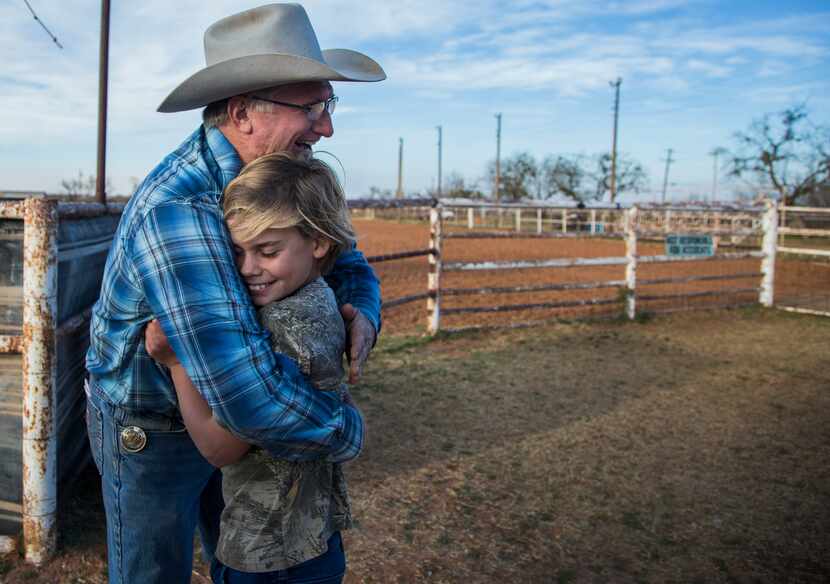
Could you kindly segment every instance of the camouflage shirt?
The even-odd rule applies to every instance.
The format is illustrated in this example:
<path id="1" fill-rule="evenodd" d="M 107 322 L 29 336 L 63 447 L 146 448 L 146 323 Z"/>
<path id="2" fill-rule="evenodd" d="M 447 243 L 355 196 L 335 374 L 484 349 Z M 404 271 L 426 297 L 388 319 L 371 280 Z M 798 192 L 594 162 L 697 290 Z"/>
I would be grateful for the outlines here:
<path id="1" fill-rule="evenodd" d="M 267 453 L 254 447 L 240 462 L 223 467 L 223 493 L 226 505 L 221 517 L 221 530 L 216 556 L 225 565 L 244 572 L 265 572 L 285 569 L 325 553 L 328 539 L 334 532 L 351 527 L 350 506 L 341 465 L 322 461 L 295 462 L 271 458 Z M 342 361 L 346 332 L 333 292 L 322 279 L 318 278 L 288 297 L 262 307 L 259 312 L 261 323 L 271 332 L 273 350 L 295 360 L 314 386 L 322 391 L 338 391 L 343 384 L 344 372 Z"/>

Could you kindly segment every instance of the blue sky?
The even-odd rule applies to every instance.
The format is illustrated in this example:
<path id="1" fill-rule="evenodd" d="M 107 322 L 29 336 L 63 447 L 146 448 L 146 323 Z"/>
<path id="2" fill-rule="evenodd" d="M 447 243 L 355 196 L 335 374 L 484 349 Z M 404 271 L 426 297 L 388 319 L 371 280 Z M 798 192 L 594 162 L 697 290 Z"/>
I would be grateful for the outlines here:
<path id="1" fill-rule="evenodd" d="M 337 156 L 345 169 L 344 182 L 350 197 L 364 195 L 372 185 L 395 189 L 399 136 L 405 140 L 404 189 L 410 193 L 434 186 L 437 175 L 437 124 L 443 127 L 443 174 L 458 173 L 468 181 L 480 179 L 495 153 L 496 112 L 502 112 L 502 156 L 526 150 L 538 158 L 551 154 L 594 153 L 610 149 L 613 95 L 609 82 L 622 76 L 619 149 L 640 161 L 649 172 L 652 189 L 638 200 L 655 200 L 661 189 L 666 148 L 674 149 L 670 192 L 675 201 L 712 190 L 712 148 L 730 145 L 731 135 L 762 115 L 805 101 L 815 123 L 830 123 L 830 2 L 677 0 L 457 2 L 442 0 L 358 1 L 304 1 L 323 48 L 354 48 L 367 53 L 383 65 L 389 78 L 380 84 L 335 84 L 341 99 L 335 118 L 335 136 L 321 147 Z M 23 0 L 0 1 L 0 50 L 4 63 L 0 76 L 0 190 L 25 189 L 59 192 L 61 179 L 95 171 L 96 149 L 98 44 L 100 4 L 85 0 L 29 1 L 65 48 L 60 51 L 31 17 Z M 142 177 L 198 125 L 199 113 L 159 114 L 154 110 L 171 89 L 203 66 L 202 33 L 209 24 L 225 15 L 263 3 L 234 0 L 144 0 L 140 2 L 112 2 L 108 173 L 118 193 L 127 193 L 132 177 Z M 721 176 L 722 194 L 746 185 L 727 185 Z"/>

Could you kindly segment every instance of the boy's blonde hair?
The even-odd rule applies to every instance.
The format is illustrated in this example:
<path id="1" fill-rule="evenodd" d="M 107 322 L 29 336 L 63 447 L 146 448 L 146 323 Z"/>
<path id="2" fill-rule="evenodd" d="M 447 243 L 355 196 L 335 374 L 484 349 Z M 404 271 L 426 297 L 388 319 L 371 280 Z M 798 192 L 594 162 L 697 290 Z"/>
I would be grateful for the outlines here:
<path id="1" fill-rule="evenodd" d="M 249 163 L 225 189 L 223 205 L 225 218 L 237 238 L 246 242 L 255 238 L 268 229 L 296 227 L 305 237 L 324 237 L 330 241 L 332 247 L 320 263 L 321 273 L 325 274 L 330 270 L 340 253 L 354 245 L 355 236 L 344 194 L 336 175 L 328 165 L 317 159 L 299 159 L 284 153 L 274 153 L 259 158 Z"/>

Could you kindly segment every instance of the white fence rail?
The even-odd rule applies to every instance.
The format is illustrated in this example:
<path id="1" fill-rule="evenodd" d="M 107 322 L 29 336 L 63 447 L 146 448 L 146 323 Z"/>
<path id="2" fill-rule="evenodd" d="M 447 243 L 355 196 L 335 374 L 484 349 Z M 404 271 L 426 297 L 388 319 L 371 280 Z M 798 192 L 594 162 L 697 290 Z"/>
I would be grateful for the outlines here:
<path id="1" fill-rule="evenodd" d="M 744 214 L 726 223 L 717 214 L 691 221 L 688 213 L 682 222 L 668 212 L 660 215 L 662 222 L 656 221 L 654 213 L 649 210 L 644 214 L 636 207 L 617 213 L 611 209 L 599 219 L 591 210 L 580 210 L 573 215 L 585 212 L 588 222 L 573 221 L 572 210 L 558 210 L 553 215 L 537 210 L 528 214 L 526 209 L 510 209 L 506 212 L 483 207 L 467 208 L 437 206 L 431 213 L 429 258 L 430 262 L 427 298 L 427 328 L 429 335 L 440 331 L 442 315 L 518 311 L 604 305 L 624 302 L 624 312 L 630 320 L 638 316 L 638 301 L 646 301 L 694 298 L 724 294 L 724 291 L 690 291 L 668 294 L 642 294 L 637 286 L 753 278 L 761 278 L 760 286 L 731 288 L 727 292 L 735 294 L 754 293 L 761 305 L 772 306 L 775 272 L 777 209 L 770 203 L 763 214 Z M 603 236 L 624 237 L 627 255 L 616 257 L 565 258 L 510 261 L 445 262 L 441 256 L 442 241 L 446 239 L 515 238 L 539 238 L 581 236 L 597 236 L 600 232 Z M 625 279 L 508 287 L 444 288 L 441 276 L 443 272 L 487 271 L 625 265 Z M 716 239 L 723 234 L 732 237 L 754 237 L 763 240 L 763 248 L 759 251 L 722 252 L 709 258 L 660 255 L 639 256 L 638 243 L 641 238 L 665 234 L 667 224 L 687 232 L 714 234 Z M 622 292 L 619 298 L 603 298 L 448 308 L 442 306 L 442 296 L 500 294 L 563 290 L 592 290 L 618 287 Z M 714 275 L 691 275 L 637 280 L 638 265 L 689 261 L 702 262 L 734 261 L 744 259 L 760 259 L 760 270 Z M 492 216 L 489 225 L 497 229 L 508 227 L 504 218 L 512 215 L 514 232 L 480 230 L 488 225 L 488 213 Z M 468 232 L 444 230 L 446 224 L 467 228 Z M 544 231 L 552 225 L 562 231 Z M 532 224 L 535 234 L 523 228 Z"/>

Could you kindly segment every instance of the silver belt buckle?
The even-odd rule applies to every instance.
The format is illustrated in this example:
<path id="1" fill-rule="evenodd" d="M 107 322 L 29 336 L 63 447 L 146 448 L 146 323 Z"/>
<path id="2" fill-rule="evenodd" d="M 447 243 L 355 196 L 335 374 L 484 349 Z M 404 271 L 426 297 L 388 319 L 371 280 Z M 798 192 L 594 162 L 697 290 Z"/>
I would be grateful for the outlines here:
<path id="1" fill-rule="evenodd" d="M 137 426 L 129 426 L 122 429 L 120 433 L 120 438 L 122 446 L 128 453 L 138 453 L 146 447 L 147 441 L 147 436 L 143 429 Z"/>

